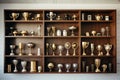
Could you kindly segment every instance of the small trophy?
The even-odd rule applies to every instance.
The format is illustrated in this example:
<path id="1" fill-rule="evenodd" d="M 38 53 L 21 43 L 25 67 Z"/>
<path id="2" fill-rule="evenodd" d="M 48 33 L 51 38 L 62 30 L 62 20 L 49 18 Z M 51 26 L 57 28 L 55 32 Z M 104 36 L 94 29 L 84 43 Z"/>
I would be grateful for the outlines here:
<path id="1" fill-rule="evenodd" d="M 107 51 L 106 56 L 110 56 L 110 53 L 109 53 L 112 48 L 112 44 L 107 43 L 107 44 L 104 45 L 105 50 Z"/>
<path id="2" fill-rule="evenodd" d="M 89 42 L 82 42 L 83 54 L 81 55 L 86 55 L 85 50 L 89 45 Z"/>
<path id="3" fill-rule="evenodd" d="M 16 46 L 14 45 L 10 45 L 11 53 L 10 52 L 11 57 L 13 55 L 15 55 L 13 50 L 14 50 Z"/>
<path id="4" fill-rule="evenodd" d="M 67 56 L 71 55 L 69 54 L 69 50 L 71 47 L 71 46 L 70 42 L 66 42 L 64 45 L 67 50 L 67 52 L 66 56 Z"/>
<path id="5" fill-rule="evenodd" d="M 38 66 L 38 71 L 39 73 L 42 72 L 42 66 Z"/>
<path id="6" fill-rule="evenodd" d="M 58 72 L 62 72 L 63 64 L 59 64 L 57 65 L 58 69 Z"/>
<path id="7" fill-rule="evenodd" d="M 11 19 L 12 18 L 14 20 L 15 20 L 19 17 L 19 13 L 13 13 L 15 12 L 12 13 L 9 15 Z"/>
<path id="8" fill-rule="evenodd" d="M 101 53 L 102 47 L 103 49 L 102 45 L 97 45 L 96 49 L 98 50 L 98 56 L 99 56 L 103 55 Z"/>
<path id="9" fill-rule="evenodd" d="M 94 54 L 93 51 L 94 53 L 94 45 L 95 44 L 91 43 L 91 56 L 95 55 Z"/>
<path id="10" fill-rule="evenodd" d="M 74 31 L 74 30 L 78 29 L 74 26 L 69 27 L 69 30 L 71 30 L 71 36 L 75 36 Z"/>
<path id="11" fill-rule="evenodd" d="M 54 64 L 52 63 L 48 63 L 49 72 L 52 72 L 53 67 L 54 69 Z"/>
<path id="12" fill-rule="evenodd" d="M 31 42 L 29 42 L 28 41 L 27 46 L 30 50 L 29 49 L 29 54 L 27 55 L 32 56 L 32 48 L 34 48 L 35 44 Z"/>
<path id="13" fill-rule="evenodd" d="M 25 21 L 27 21 L 29 16 L 32 14 L 28 12 L 23 12 L 22 14 L 24 18 Z"/>
<path id="14" fill-rule="evenodd" d="M 58 45 L 58 49 L 60 53 L 59 52 L 59 56 L 62 56 L 62 51 L 64 50 L 64 46 L 62 45 Z"/>
<path id="15" fill-rule="evenodd" d="M 95 72 L 101 72 L 99 68 L 100 66 L 101 60 L 99 59 L 95 59 L 95 62 L 96 68 Z"/>
<path id="16" fill-rule="evenodd" d="M 73 55 L 74 57 L 76 54 L 76 50 L 78 47 L 78 43 L 74 42 L 72 43 Z"/>
<path id="17" fill-rule="evenodd" d="M 74 70 L 74 72 L 77 72 L 78 64 L 77 63 L 73 63 L 72 66 Z"/>
<path id="18" fill-rule="evenodd" d="M 18 60 L 14 59 L 13 62 L 13 63 L 15 67 L 13 72 L 18 72 L 17 68 Z"/>
<path id="19" fill-rule="evenodd" d="M 72 17 L 75 22 L 77 17 L 78 16 L 76 16 L 74 13 Z"/>
<path id="20" fill-rule="evenodd" d="M 106 64 L 103 64 L 102 67 L 103 68 L 103 72 L 106 72 L 107 66 Z"/>
<path id="21" fill-rule="evenodd" d="M 105 36 L 105 28 L 101 28 L 102 37 L 103 36 Z"/>
<path id="22" fill-rule="evenodd" d="M 56 14 L 51 11 L 45 15 L 50 19 L 51 22 L 53 19 L 54 17 L 55 19 L 56 15 Z"/>
<path id="23" fill-rule="evenodd" d="M 52 55 L 55 56 L 55 51 L 57 48 L 56 44 L 52 43 L 54 44 L 51 44 L 51 48 L 53 52 Z"/>
<path id="24" fill-rule="evenodd" d="M 40 19 L 40 14 L 36 14 L 35 19 L 39 21 Z"/>
<path id="25" fill-rule="evenodd" d="M 22 68 L 23 66 L 22 72 L 26 72 L 26 68 L 27 62 L 25 61 L 21 61 Z"/>
<path id="26" fill-rule="evenodd" d="M 66 71 L 66 72 L 70 72 L 71 64 L 67 63 L 66 62 L 65 66 L 67 70 Z"/>

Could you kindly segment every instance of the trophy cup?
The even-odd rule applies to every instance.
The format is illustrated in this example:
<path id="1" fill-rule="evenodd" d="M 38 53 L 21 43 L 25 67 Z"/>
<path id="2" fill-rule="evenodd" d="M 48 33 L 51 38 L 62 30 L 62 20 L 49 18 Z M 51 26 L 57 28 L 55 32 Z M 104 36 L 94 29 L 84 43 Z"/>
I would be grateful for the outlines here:
<path id="1" fill-rule="evenodd" d="M 17 68 L 18 60 L 14 59 L 13 62 L 13 63 L 15 67 L 13 72 L 18 72 Z"/>
<path id="2" fill-rule="evenodd" d="M 18 32 L 19 31 L 14 30 L 16 31 L 13 31 L 13 35 L 16 36 L 17 36 Z"/>
<path id="3" fill-rule="evenodd" d="M 35 19 L 39 21 L 40 19 L 40 14 L 36 14 Z"/>
<path id="4" fill-rule="evenodd" d="M 64 45 L 64 46 L 67 50 L 67 52 L 66 56 L 67 56 L 71 55 L 69 54 L 69 50 L 71 46 L 70 42 L 66 42 Z"/>
<path id="5" fill-rule="evenodd" d="M 75 22 L 77 17 L 77 16 L 74 14 L 72 17 Z"/>
<path id="6" fill-rule="evenodd" d="M 50 32 L 51 28 L 49 27 L 47 27 L 47 36 L 50 36 Z"/>
<path id="7" fill-rule="evenodd" d="M 25 36 L 28 32 L 26 30 L 22 30 L 21 32 L 22 36 Z"/>
<path id="8" fill-rule="evenodd" d="M 99 14 L 98 14 L 96 15 L 95 16 L 96 20 L 99 21 L 103 19 L 103 16 Z"/>
<path id="9" fill-rule="evenodd" d="M 23 12 L 22 14 L 24 18 L 25 21 L 27 21 L 29 16 L 32 14 L 28 12 Z"/>
<path id="10" fill-rule="evenodd" d="M 13 50 L 14 50 L 16 46 L 14 45 L 10 45 L 11 53 L 10 54 L 11 56 L 15 55 Z"/>
<path id="11" fill-rule="evenodd" d="M 103 72 L 106 72 L 107 66 L 106 64 L 103 64 L 102 67 L 103 68 Z"/>
<path id="12" fill-rule="evenodd" d="M 107 43 L 107 44 L 104 45 L 105 50 L 107 51 L 106 56 L 110 56 L 110 53 L 109 53 L 112 48 L 112 44 Z"/>
<path id="13" fill-rule="evenodd" d="M 101 45 L 97 45 L 96 49 L 98 50 L 98 56 L 102 56 L 101 55 L 102 46 Z"/>
<path id="14" fill-rule="evenodd" d="M 32 48 L 34 48 L 35 44 L 31 42 L 29 42 L 28 41 L 27 46 L 30 50 L 29 49 L 29 54 L 27 55 L 32 56 Z"/>
<path id="15" fill-rule="evenodd" d="M 38 66 L 38 72 L 42 72 L 42 66 Z"/>
<path id="16" fill-rule="evenodd" d="M 63 64 L 59 64 L 57 65 L 58 69 L 58 72 L 62 72 Z"/>
<path id="17" fill-rule="evenodd" d="M 51 11 L 45 15 L 50 19 L 51 22 L 53 19 L 54 17 L 55 19 L 56 15 L 56 14 Z"/>
<path id="18" fill-rule="evenodd" d="M 19 17 L 19 13 L 13 13 L 15 12 L 12 13 L 9 15 L 11 19 L 12 18 L 14 20 L 15 20 Z"/>
<path id="19" fill-rule="evenodd" d="M 62 56 L 62 51 L 64 50 L 64 46 L 62 45 L 58 45 L 58 49 L 60 53 L 59 52 L 59 56 Z"/>
<path id="20" fill-rule="evenodd" d="M 93 37 L 94 36 L 96 35 L 96 31 L 92 30 L 94 31 L 91 32 Z"/>
<path id="21" fill-rule="evenodd" d="M 51 48 L 53 52 L 52 55 L 55 56 L 55 51 L 57 47 L 56 44 L 52 43 L 54 44 L 51 44 Z"/>
<path id="22" fill-rule="evenodd" d="M 94 53 L 94 45 L 95 44 L 91 43 L 91 56 L 95 55 L 94 54 L 93 51 Z"/>
<path id="23" fill-rule="evenodd" d="M 65 66 L 67 70 L 66 71 L 66 72 L 70 72 L 69 69 L 70 71 L 71 65 L 72 64 L 66 63 Z"/>
<path id="24" fill-rule="evenodd" d="M 77 63 L 73 63 L 72 66 L 74 70 L 74 72 L 76 72 L 78 67 L 78 64 Z"/>
<path id="25" fill-rule="evenodd" d="M 69 27 L 69 30 L 71 30 L 71 36 L 75 36 L 74 31 L 74 30 L 78 29 L 74 26 Z"/>
<path id="26" fill-rule="evenodd" d="M 20 42 L 19 44 L 19 48 L 20 52 L 19 51 L 19 56 L 22 56 L 22 54 L 23 56 L 22 51 L 24 47 L 23 43 Z"/>
<path id="27" fill-rule="evenodd" d="M 105 28 L 101 28 L 102 37 L 103 36 L 105 36 Z"/>
<path id="28" fill-rule="evenodd" d="M 89 42 L 82 42 L 82 45 L 83 51 L 82 55 L 86 55 L 85 50 L 89 45 Z"/>
<path id="29" fill-rule="evenodd" d="M 52 72 L 53 67 L 54 69 L 54 64 L 52 63 L 48 63 L 49 72 Z"/>
<path id="30" fill-rule="evenodd" d="M 73 56 L 76 56 L 76 50 L 78 47 L 78 43 L 74 42 L 72 44 L 72 48 L 74 51 L 73 52 Z"/>
<path id="31" fill-rule="evenodd" d="M 52 26 L 52 36 L 55 36 L 56 32 L 56 27 Z"/>
<path id="32" fill-rule="evenodd" d="M 22 67 L 22 72 L 26 72 L 26 68 L 27 62 L 25 61 L 21 61 L 21 64 L 23 68 Z"/>
<path id="33" fill-rule="evenodd" d="M 101 60 L 99 59 L 95 59 L 95 64 L 96 68 L 95 72 L 101 72 L 99 68 L 100 66 Z"/>
<path id="34" fill-rule="evenodd" d="M 48 43 L 46 43 L 46 55 L 49 55 L 49 48 L 50 44 Z"/>

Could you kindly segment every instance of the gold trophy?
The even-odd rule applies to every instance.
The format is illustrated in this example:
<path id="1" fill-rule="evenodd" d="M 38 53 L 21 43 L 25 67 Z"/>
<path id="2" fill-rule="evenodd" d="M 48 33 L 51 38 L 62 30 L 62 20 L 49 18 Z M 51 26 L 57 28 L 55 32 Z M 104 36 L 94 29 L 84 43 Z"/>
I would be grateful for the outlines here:
<path id="1" fill-rule="evenodd" d="M 32 56 L 32 48 L 34 48 L 35 44 L 31 42 L 29 42 L 28 41 L 27 46 L 30 50 L 29 49 L 29 54 L 27 55 Z"/>
<path id="2" fill-rule="evenodd" d="M 40 14 L 36 14 L 36 18 L 35 16 L 36 20 L 38 20 L 39 22 L 40 18 Z"/>
<path id="3" fill-rule="evenodd" d="M 23 55 L 22 51 L 24 47 L 24 44 L 20 42 L 19 44 L 19 48 L 20 52 L 19 51 L 19 56 L 22 56 Z"/>
<path id="4" fill-rule="evenodd" d="M 110 53 L 109 52 L 112 48 L 112 44 L 111 44 L 108 43 L 104 45 L 105 50 L 107 51 L 106 56 L 110 56 Z"/>
<path id="5" fill-rule="evenodd" d="M 85 50 L 89 45 L 89 42 L 82 42 L 82 45 L 83 51 L 82 55 L 86 55 Z"/>
<path id="6" fill-rule="evenodd" d="M 52 36 L 55 36 L 56 34 L 56 27 L 52 26 Z"/>
<path id="7" fill-rule="evenodd" d="M 54 44 L 51 44 L 51 48 L 53 52 L 52 55 L 54 56 L 55 55 L 55 51 L 57 48 L 56 44 L 52 43 Z"/>
<path id="8" fill-rule="evenodd" d="M 25 21 L 27 21 L 29 16 L 32 14 L 28 12 L 23 12 L 22 14 L 24 18 Z"/>
<path id="9" fill-rule="evenodd" d="M 50 19 L 51 22 L 53 19 L 54 17 L 55 19 L 56 15 L 56 14 L 51 11 L 45 15 Z"/>
<path id="10" fill-rule="evenodd" d="M 72 43 L 73 55 L 74 57 L 76 54 L 76 50 L 78 47 L 78 43 L 74 42 Z"/>
<path id="11" fill-rule="evenodd" d="M 26 30 L 22 30 L 21 32 L 22 36 L 25 36 L 28 32 Z"/>
<path id="12" fill-rule="evenodd" d="M 67 56 L 71 55 L 69 54 L 69 50 L 71 47 L 71 46 L 70 42 L 66 42 L 64 45 L 67 50 L 66 56 Z"/>
<path id="13" fill-rule="evenodd" d="M 36 72 L 36 61 L 31 61 L 30 64 L 30 72 Z"/>
<path id="14" fill-rule="evenodd" d="M 52 63 L 48 63 L 49 72 L 52 72 L 53 67 L 54 69 L 54 64 Z"/>
<path id="15" fill-rule="evenodd" d="M 15 12 L 12 13 L 9 15 L 11 19 L 12 18 L 14 20 L 15 20 L 19 17 L 19 13 L 13 13 Z"/>
<path id="16" fill-rule="evenodd" d="M 99 14 L 98 14 L 96 15 L 95 16 L 96 20 L 99 21 L 103 19 L 103 16 Z"/>
<path id="17" fill-rule="evenodd" d="M 102 67 L 103 68 L 103 72 L 106 72 L 107 66 L 106 64 L 103 64 Z"/>
<path id="18" fill-rule="evenodd" d="M 47 36 L 50 36 L 50 32 L 51 28 L 49 27 L 47 27 Z"/>
<path id="19" fill-rule="evenodd" d="M 92 30 L 94 31 L 91 32 L 93 37 L 94 36 L 96 35 L 96 31 Z"/>
<path id="20" fill-rule="evenodd" d="M 100 66 L 101 60 L 97 58 L 96 60 L 95 58 L 95 64 L 96 68 L 95 72 L 101 72 L 99 68 Z"/>
<path id="21" fill-rule="evenodd" d="M 96 49 L 98 50 L 98 56 L 101 56 L 102 54 L 101 50 L 102 50 L 103 47 L 101 45 L 97 45 Z"/>
<path id="22" fill-rule="evenodd" d="M 71 30 L 71 36 L 75 36 L 74 31 L 74 30 L 78 29 L 74 26 L 69 27 L 69 30 Z"/>

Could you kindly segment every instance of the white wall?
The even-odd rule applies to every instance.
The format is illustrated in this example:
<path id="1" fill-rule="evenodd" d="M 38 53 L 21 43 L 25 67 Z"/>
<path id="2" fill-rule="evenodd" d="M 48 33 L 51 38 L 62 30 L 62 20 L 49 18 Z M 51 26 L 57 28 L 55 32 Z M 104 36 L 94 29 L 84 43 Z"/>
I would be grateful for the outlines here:
<path id="1" fill-rule="evenodd" d="M 120 80 L 120 51 L 119 46 L 120 48 L 120 31 L 119 33 L 120 27 L 120 22 L 119 24 L 120 20 L 120 4 L 0 4 L 0 80 L 27 80 L 25 79 L 34 80 Z M 4 9 L 117 9 L 117 45 L 118 43 L 117 48 L 118 46 L 117 51 L 117 57 L 118 65 L 117 63 L 118 68 L 117 69 L 117 73 L 115 74 L 5 74 L 3 73 L 4 65 L 3 66 L 4 62 L 3 63 L 4 59 L 4 13 L 3 15 Z"/>

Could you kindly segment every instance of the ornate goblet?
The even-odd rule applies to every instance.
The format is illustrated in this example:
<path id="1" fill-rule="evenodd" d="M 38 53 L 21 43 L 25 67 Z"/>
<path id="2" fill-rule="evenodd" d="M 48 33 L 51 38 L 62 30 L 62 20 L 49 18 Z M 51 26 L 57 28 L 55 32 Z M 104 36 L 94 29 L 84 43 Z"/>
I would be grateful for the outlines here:
<path id="1" fill-rule="evenodd" d="M 22 72 L 26 72 L 26 68 L 27 62 L 25 61 L 21 61 L 22 68 L 23 66 Z"/>
<path id="2" fill-rule="evenodd" d="M 19 13 L 13 13 L 15 12 L 12 13 L 9 15 L 11 19 L 12 18 L 14 20 L 15 20 L 19 17 Z"/>
<path id="3" fill-rule="evenodd" d="M 40 14 L 36 14 L 35 18 L 36 20 L 40 20 Z"/>
<path id="4" fill-rule="evenodd" d="M 54 17 L 55 19 L 56 15 L 56 14 L 51 11 L 45 15 L 50 19 L 51 22 L 53 19 Z"/>
<path id="5" fill-rule="evenodd" d="M 54 64 L 52 63 L 48 63 L 49 72 L 52 72 L 53 67 L 54 69 Z"/>
<path id="6" fill-rule="evenodd" d="M 95 64 L 96 68 L 95 72 L 101 72 L 99 68 L 101 63 L 101 60 L 99 59 L 95 59 Z"/>
<path id="7" fill-rule="evenodd" d="M 101 45 L 97 45 L 96 49 L 98 50 L 98 56 L 102 56 L 101 55 L 102 46 Z"/>
<path id="8" fill-rule="evenodd" d="M 58 72 L 62 72 L 63 64 L 59 64 L 57 65 L 58 69 Z"/>
<path id="9" fill-rule="evenodd" d="M 74 42 L 72 44 L 72 48 L 74 51 L 73 52 L 73 56 L 77 55 L 76 54 L 76 50 L 78 47 L 78 43 Z"/>
<path id="10" fill-rule="evenodd" d="M 71 46 L 70 42 L 66 42 L 64 45 L 64 46 L 67 50 L 66 56 L 67 56 L 71 55 L 69 54 L 69 50 L 71 47 Z"/>
<path id="11" fill-rule="evenodd" d="M 55 36 L 56 34 L 56 27 L 52 26 L 52 36 Z"/>
<path id="12" fill-rule="evenodd" d="M 60 53 L 59 52 L 59 56 L 62 56 L 62 51 L 64 50 L 64 46 L 62 45 L 58 45 L 58 49 Z"/>
<path id="13" fill-rule="evenodd" d="M 18 72 L 17 68 L 18 60 L 14 59 L 13 62 L 13 63 L 15 67 L 13 72 Z"/>
<path id="14" fill-rule="evenodd" d="M 96 31 L 92 30 L 94 31 L 91 32 L 94 37 L 96 35 Z"/>
<path id="15" fill-rule="evenodd" d="M 105 28 L 101 28 L 102 37 L 103 36 L 105 36 Z"/>
<path id="16" fill-rule="evenodd" d="M 53 43 L 51 46 L 51 48 L 53 52 L 52 55 L 53 53 L 53 57 L 55 55 L 55 51 L 57 48 L 56 44 Z"/>
<path id="17" fill-rule="evenodd" d="M 32 14 L 28 12 L 23 12 L 22 14 L 24 18 L 25 21 L 27 21 L 29 16 Z"/>
<path id="18" fill-rule="evenodd" d="M 69 30 L 71 30 L 71 36 L 75 36 L 74 31 L 76 29 L 78 29 L 74 26 L 69 27 Z"/>
<path id="19" fill-rule="evenodd" d="M 94 43 L 91 43 L 91 56 L 95 55 L 94 54 L 93 51 L 94 53 Z"/>
<path id="20" fill-rule="evenodd" d="M 35 44 L 31 42 L 29 42 L 28 41 L 27 46 L 30 50 L 29 49 L 29 54 L 27 55 L 32 56 L 32 51 L 31 51 L 33 47 L 34 49 Z"/>
<path id="21" fill-rule="evenodd" d="M 22 56 L 23 55 L 22 50 L 24 47 L 23 43 L 20 42 L 19 44 L 19 48 L 20 52 L 19 51 L 19 56 Z"/>
<path id="22" fill-rule="evenodd" d="M 72 66 L 74 70 L 74 72 L 76 72 L 78 67 L 78 64 L 77 63 L 73 63 Z"/>
<path id="23" fill-rule="evenodd" d="M 103 68 L 103 72 L 106 72 L 107 66 L 106 64 L 103 64 L 102 67 Z"/>
<path id="24" fill-rule="evenodd" d="M 86 55 L 85 50 L 89 45 L 89 42 L 82 42 L 83 54 L 81 55 Z"/>
<path id="25" fill-rule="evenodd" d="M 71 64 L 67 63 L 66 62 L 65 66 L 67 70 L 66 72 L 71 72 L 69 71 L 71 67 Z"/>
<path id="26" fill-rule="evenodd" d="M 13 55 L 15 55 L 13 50 L 14 50 L 16 46 L 14 45 L 10 45 L 11 53 L 10 52 L 11 57 Z"/>
<path id="27" fill-rule="evenodd" d="M 50 32 L 51 28 L 49 27 L 47 27 L 47 36 L 50 36 Z"/>
<path id="28" fill-rule="evenodd" d="M 38 66 L 38 72 L 42 72 L 42 66 Z"/>
<path id="29" fill-rule="evenodd" d="M 49 48 L 50 44 L 48 43 L 46 43 L 46 55 L 49 55 Z"/>
<path id="30" fill-rule="evenodd" d="M 112 44 L 111 44 L 108 43 L 104 45 L 105 50 L 107 51 L 106 56 L 110 56 L 110 53 L 109 52 L 112 48 Z"/>
<path id="31" fill-rule="evenodd" d="M 72 17 L 75 22 L 77 17 L 77 16 L 74 14 Z"/>

